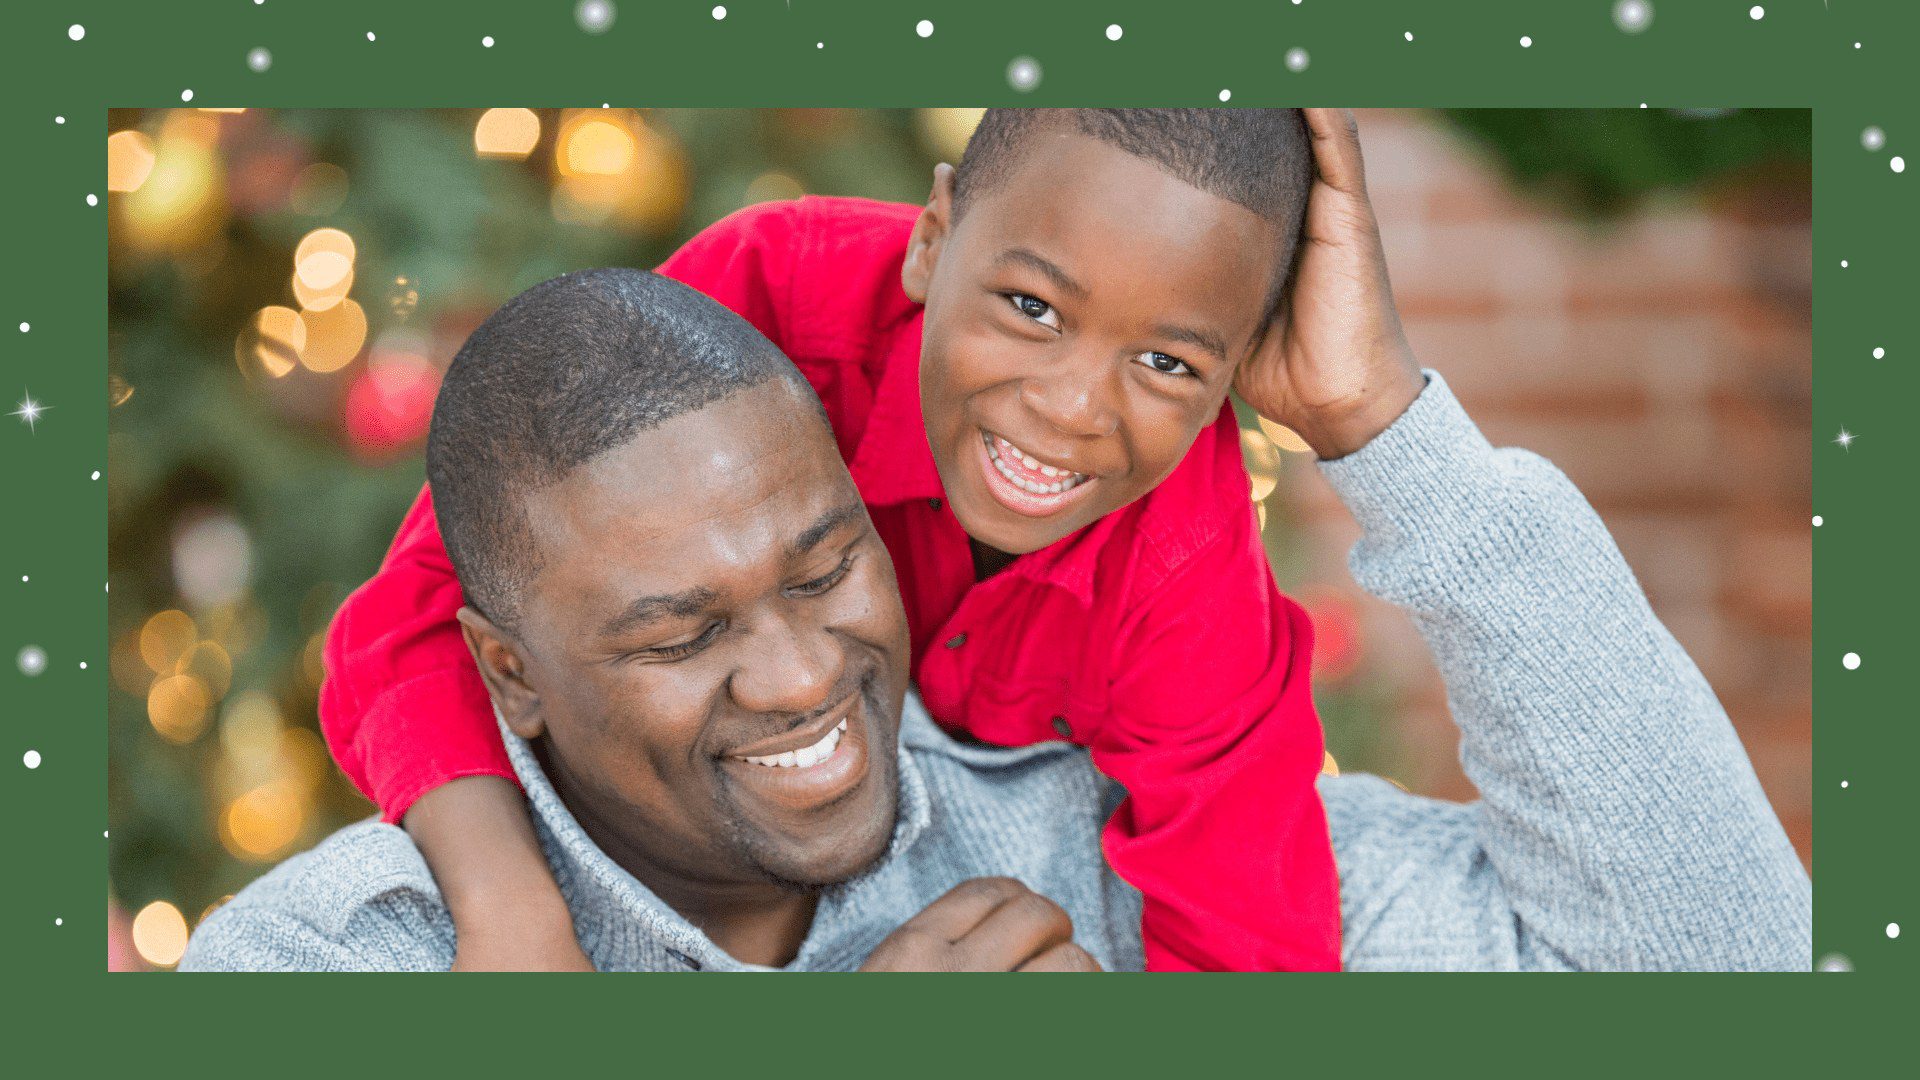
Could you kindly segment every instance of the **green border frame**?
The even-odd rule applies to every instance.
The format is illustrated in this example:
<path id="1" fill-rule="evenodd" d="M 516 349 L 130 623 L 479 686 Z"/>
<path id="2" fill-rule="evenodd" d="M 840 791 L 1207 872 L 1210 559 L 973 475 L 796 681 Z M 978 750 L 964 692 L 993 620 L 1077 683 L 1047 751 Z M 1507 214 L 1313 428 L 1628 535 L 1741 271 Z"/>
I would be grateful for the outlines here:
<path id="1" fill-rule="evenodd" d="M 1396 1057 L 1434 1067 L 1439 1042 L 1466 1042 L 1476 1062 L 1659 1057 L 1718 1028 L 1714 1054 L 1858 1066 L 1868 1049 L 1845 1031 L 1905 1033 L 1881 979 L 1913 973 L 1919 928 L 1914 851 L 1915 710 L 1895 684 L 1917 634 L 1898 604 L 1920 595 L 1910 533 L 1914 427 L 1898 418 L 1920 385 L 1911 320 L 1886 314 L 1914 293 L 1915 177 L 1891 171 L 1892 155 L 1920 152 L 1913 70 L 1920 5 L 1862 0 L 1766 0 L 1756 21 L 1751 0 L 1659 0 L 1645 33 L 1617 30 L 1610 0 L 1305 0 L 1061 3 L 931 0 L 910 3 L 732 0 L 718 21 L 711 0 L 621 0 L 610 33 L 582 33 L 571 0 L 146 0 L 17 1 L 0 8 L 0 146 L 6 257 L 0 257 L 0 392 L 24 385 L 51 408 L 32 432 L 7 417 L 0 433 L 0 723 L 0 820 L 5 821 L 4 956 L 20 998 L 15 1059 L 109 1049 L 207 1064 L 316 1065 L 331 1045 L 370 1065 L 411 1043 L 434 1063 L 566 1068 L 581 1058 L 646 1068 L 682 1059 L 714 1068 L 746 1046 L 811 1047 L 831 1065 L 855 1055 L 881 1068 L 951 1068 L 982 1051 L 1008 1065 L 1052 1045 L 1094 1068 L 1294 1063 L 1302 1052 L 1349 1066 Z M 1049 985 L 921 979 L 909 993 L 871 981 L 821 981 L 802 999 L 768 981 L 576 982 L 525 995 L 526 982 L 460 980 L 425 994 L 372 979 L 280 981 L 268 995 L 243 980 L 100 984 L 106 745 L 106 485 L 89 478 L 105 465 L 105 199 L 101 146 L 107 106 L 217 105 L 272 106 L 696 105 L 1213 104 L 1224 87 L 1235 105 L 1771 106 L 1815 109 L 1815 513 L 1814 673 L 1819 871 L 1816 953 L 1843 952 L 1858 970 L 1845 981 L 1721 980 L 1708 992 L 1682 981 L 1562 980 L 1551 991 L 1495 978 L 1443 989 L 1413 979 L 1222 976 Z M 1007 66 L 1018 55 L 1038 58 L 1044 77 L 1030 94 L 1009 87 Z M 55 658 L 43 676 L 23 677 L 13 654 L 32 642 Z M 1872 124 L 1888 133 L 1884 151 L 1865 152 L 1859 133 Z M 272 50 L 271 69 L 255 74 L 245 58 L 256 45 Z M 1281 59 L 1298 45 L 1312 61 L 1296 74 Z M 292 1041 L 318 1021 L 332 1038 Z M 1860 437 L 1850 449 L 1831 442 L 1842 426 Z M 494 1014 L 525 1027 L 475 1026 Z M 1777 1008 L 1791 1023 L 1752 1022 Z"/>

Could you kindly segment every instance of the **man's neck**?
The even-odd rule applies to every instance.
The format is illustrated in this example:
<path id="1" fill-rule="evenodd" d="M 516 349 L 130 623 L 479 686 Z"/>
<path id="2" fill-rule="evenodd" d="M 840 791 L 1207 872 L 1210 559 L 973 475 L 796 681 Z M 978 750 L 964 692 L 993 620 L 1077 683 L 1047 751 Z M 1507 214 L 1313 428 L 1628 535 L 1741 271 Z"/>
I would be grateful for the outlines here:
<path id="1" fill-rule="evenodd" d="M 769 881 L 718 881 L 702 880 L 662 866 L 626 838 L 626 831 L 597 812 L 593 801 L 552 758 L 542 743 L 534 742 L 534 752 L 556 792 L 591 841 L 669 907 L 707 935 L 721 949 L 743 963 L 779 968 L 793 961 L 811 927 L 818 895 Z"/>

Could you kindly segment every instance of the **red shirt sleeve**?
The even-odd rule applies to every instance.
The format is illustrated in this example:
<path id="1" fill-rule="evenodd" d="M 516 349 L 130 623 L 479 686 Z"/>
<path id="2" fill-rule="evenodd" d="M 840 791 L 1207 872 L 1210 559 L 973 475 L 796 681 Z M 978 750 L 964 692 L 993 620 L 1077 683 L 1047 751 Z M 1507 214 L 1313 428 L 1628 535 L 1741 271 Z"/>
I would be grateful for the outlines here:
<path id="1" fill-rule="evenodd" d="M 1244 523 L 1229 526 L 1215 542 L 1185 562 L 1128 615 L 1117 638 L 1109 713 L 1090 743 L 1093 762 L 1129 793 L 1103 831 L 1103 846 L 1112 868 L 1144 894 L 1143 932 L 1148 970 L 1338 970 L 1340 923 L 1338 885 L 1325 813 L 1315 786 L 1324 761 L 1322 734 L 1310 693 L 1311 622 L 1303 609 L 1277 591 L 1249 504 L 1242 499 Z"/>
<path id="2" fill-rule="evenodd" d="M 420 794 L 468 774 L 514 778 L 486 693 L 455 617 L 464 599 L 439 531 L 427 489 L 423 488 L 376 575 L 348 597 L 329 628 L 325 654 L 327 674 L 319 701 L 321 728 L 333 756 L 357 787 L 378 805 L 385 820 L 398 823 Z M 697 288 L 747 319 L 777 343 L 782 343 L 788 323 L 792 239 L 799 211 L 796 203 L 772 203 L 741 210 L 698 234 L 662 265 L 659 272 Z"/>

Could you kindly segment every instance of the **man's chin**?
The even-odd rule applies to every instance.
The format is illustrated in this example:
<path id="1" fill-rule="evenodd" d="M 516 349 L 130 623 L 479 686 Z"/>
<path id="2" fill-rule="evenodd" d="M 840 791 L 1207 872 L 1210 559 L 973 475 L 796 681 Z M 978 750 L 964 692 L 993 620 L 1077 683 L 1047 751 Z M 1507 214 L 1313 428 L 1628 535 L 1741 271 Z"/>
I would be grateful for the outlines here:
<path id="1" fill-rule="evenodd" d="M 889 799 L 883 813 L 875 815 L 875 823 L 860 830 L 860 835 L 838 835 L 834 842 L 818 851 L 798 851 L 794 845 L 783 845 L 780 853 L 763 852 L 764 857 L 755 860 L 761 872 L 776 883 L 796 891 L 815 891 L 844 883 L 862 875 L 879 863 L 887 854 L 897 822 L 897 799 Z"/>

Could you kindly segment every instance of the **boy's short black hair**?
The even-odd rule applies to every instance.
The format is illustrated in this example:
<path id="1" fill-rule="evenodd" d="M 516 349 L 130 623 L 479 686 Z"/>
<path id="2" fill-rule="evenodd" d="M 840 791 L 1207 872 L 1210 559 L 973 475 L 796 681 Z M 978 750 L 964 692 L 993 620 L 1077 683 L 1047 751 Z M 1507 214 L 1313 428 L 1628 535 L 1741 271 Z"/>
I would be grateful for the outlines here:
<path id="1" fill-rule="evenodd" d="M 427 474 L 442 535 L 468 602 L 505 628 L 517 621 L 519 591 L 539 566 L 523 505 L 523 497 L 645 430 L 778 376 L 807 386 L 790 360 L 746 321 L 693 289 L 651 272 L 629 269 L 597 269 L 570 273 L 534 286 L 506 303 L 474 332 L 453 359 L 437 396 L 427 444 Z"/>
<path id="2" fill-rule="evenodd" d="M 1089 136 L 1157 165 L 1181 181 L 1242 206 L 1275 224 L 1284 238 L 1274 301 L 1289 271 L 1301 231 L 1314 168 L 1309 130 L 1299 109 L 1164 108 L 1160 109 L 988 108 L 969 141 L 955 175 L 954 216 L 957 221 L 972 198 L 996 186 L 1012 172 L 1031 136 L 1059 126 Z"/>

